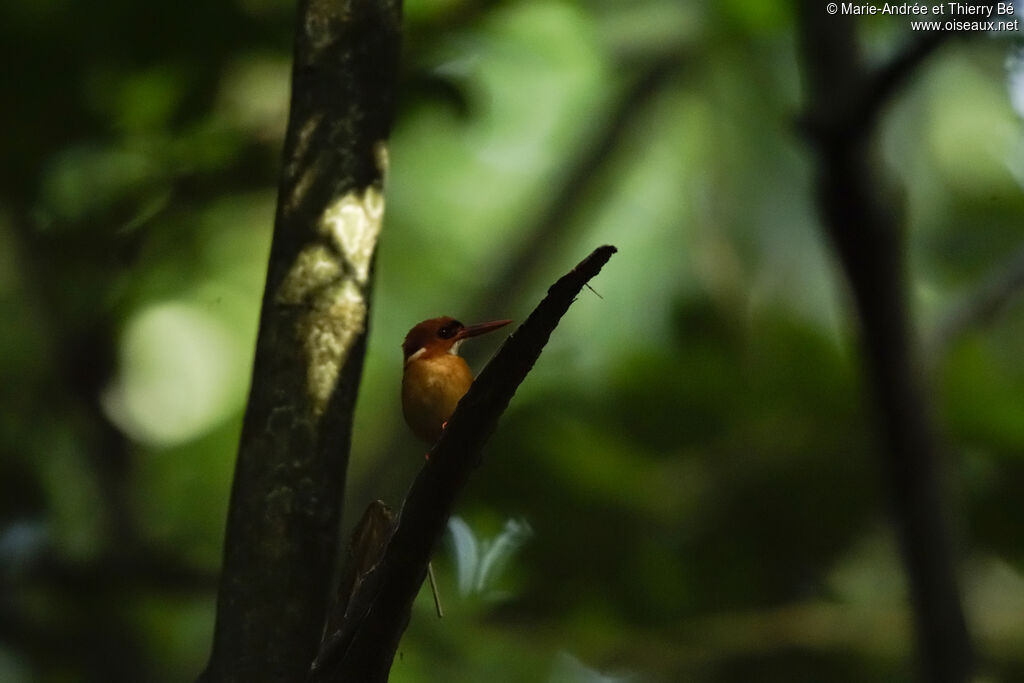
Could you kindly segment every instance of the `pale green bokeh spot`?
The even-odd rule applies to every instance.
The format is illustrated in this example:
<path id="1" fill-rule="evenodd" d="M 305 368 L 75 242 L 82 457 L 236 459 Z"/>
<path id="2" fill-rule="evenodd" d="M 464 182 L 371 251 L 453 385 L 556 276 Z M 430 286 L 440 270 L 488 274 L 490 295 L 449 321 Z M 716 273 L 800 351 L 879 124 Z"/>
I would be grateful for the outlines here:
<path id="1" fill-rule="evenodd" d="M 195 304 L 183 300 L 152 305 L 129 321 L 124 337 L 120 373 L 114 385 L 103 399 L 110 415 L 132 438 L 152 446 L 170 446 L 196 437 L 231 415 L 242 402 L 249 353 L 219 319 Z"/>
<path id="2" fill-rule="evenodd" d="M 964 60 L 949 64 L 937 77 L 928 112 L 928 143 L 933 152 L 935 164 L 951 187 L 970 194 L 988 195 L 1017 189 L 1009 169 L 1012 155 L 1019 152 L 1022 132 L 1020 122 L 1012 109 L 1008 93 L 1002 83 L 992 80 L 976 67 Z"/>

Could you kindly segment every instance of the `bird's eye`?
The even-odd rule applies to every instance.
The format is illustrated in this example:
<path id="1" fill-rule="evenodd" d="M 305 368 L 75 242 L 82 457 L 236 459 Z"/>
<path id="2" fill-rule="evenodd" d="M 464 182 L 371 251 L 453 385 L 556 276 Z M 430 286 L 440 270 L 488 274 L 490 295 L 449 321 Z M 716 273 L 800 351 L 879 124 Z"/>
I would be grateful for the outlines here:
<path id="1" fill-rule="evenodd" d="M 438 336 L 442 339 L 451 339 L 457 332 L 461 325 L 459 322 L 452 322 L 439 329 Z"/>

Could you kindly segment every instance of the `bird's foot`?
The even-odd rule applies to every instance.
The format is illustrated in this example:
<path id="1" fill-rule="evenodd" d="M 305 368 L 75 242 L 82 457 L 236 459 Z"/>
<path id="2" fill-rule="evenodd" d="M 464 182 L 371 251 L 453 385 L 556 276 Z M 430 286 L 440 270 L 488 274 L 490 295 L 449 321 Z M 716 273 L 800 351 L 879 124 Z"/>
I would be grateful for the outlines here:
<path id="1" fill-rule="evenodd" d="M 443 432 L 446 427 L 448 423 L 447 419 L 446 421 L 443 421 L 441 427 L 441 431 Z M 425 460 L 428 461 L 430 460 L 430 453 L 428 452 L 425 456 Z"/>

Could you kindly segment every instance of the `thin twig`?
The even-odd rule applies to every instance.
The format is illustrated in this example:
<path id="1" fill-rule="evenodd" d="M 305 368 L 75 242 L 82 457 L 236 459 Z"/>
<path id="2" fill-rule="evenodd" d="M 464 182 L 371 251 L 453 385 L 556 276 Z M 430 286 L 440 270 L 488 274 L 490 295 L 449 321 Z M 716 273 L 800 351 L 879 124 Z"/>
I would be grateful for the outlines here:
<path id="1" fill-rule="evenodd" d="M 438 618 L 443 618 L 444 614 L 439 591 L 432 562 L 428 562 L 427 568 L 429 581 L 435 606 L 435 610 Z"/>

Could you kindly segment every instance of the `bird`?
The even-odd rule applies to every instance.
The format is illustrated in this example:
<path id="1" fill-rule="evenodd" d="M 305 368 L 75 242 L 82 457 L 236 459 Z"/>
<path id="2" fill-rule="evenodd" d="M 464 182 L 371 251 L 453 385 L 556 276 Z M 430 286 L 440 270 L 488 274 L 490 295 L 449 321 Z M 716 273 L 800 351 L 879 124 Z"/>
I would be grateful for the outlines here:
<path id="1" fill-rule="evenodd" d="M 431 444 L 437 440 L 460 400 L 468 390 L 473 381 L 473 376 L 466 361 L 458 355 L 459 348 L 466 339 L 491 332 L 509 324 L 511 320 L 499 320 L 466 326 L 449 315 L 421 321 L 410 330 L 403 341 L 404 368 L 402 383 L 402 405 L 404 418 L 411 431 L 419 438 Z"/>

